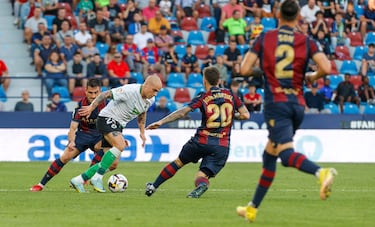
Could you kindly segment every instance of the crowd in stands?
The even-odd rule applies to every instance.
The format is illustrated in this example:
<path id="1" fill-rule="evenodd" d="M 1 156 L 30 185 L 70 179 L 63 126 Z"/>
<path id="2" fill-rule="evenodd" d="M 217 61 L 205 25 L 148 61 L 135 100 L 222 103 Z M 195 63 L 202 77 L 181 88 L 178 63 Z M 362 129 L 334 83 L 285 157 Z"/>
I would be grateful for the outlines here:
<path id="1" fill-rule="evenodd" d="M 14 4 L 15 25 L 24 30 L 24 38 L 30 50 L 30 54 L 37 75 L 45 79 L 45 85 L 50 98 L 56 91 L 55 87 L 66 88 L 67 92 L 60 94 L 62 98 L 77 100 L 77 95 L 81 95 L 87 79 L 93 77 L 102 78 L 103 90 L 130 83 L 141 83 L 148 76 L 160 76 L 165 86 L 157 97 L 157 107 L 152 110 L 172 111 L 189 100 L 203 89 L 201 72 L 204 67 L 212 65 L 220 70 L 220 86 L 229 88 L 239 95 L 251 112 L 262 112 L 263 84 L 260 75 L 251 80 L 242 77 L 239 73 L 240 63 L 244 55 L 259 34 L 276 28 L 279 0 L 38 0 L 12 0 Z M 359 109 L 375 103 L 374 89 L 375 77 L 375 7 L 363 0 L 299 0 L 301 8 L 300 23 L 296 29 L 319 42 L 323 50 L 330 58 L 332 65 L 332 76 L 321 79 L 315 84 L 306 86 L 307 113 L 358 113 Z M 315 64 L 309 64 L 309 71 L 316 70 Z M 3 88 L 7 89 L 6 83 L 2 78 Z M 4 74 L 0 69 L 0 76 Z"/>

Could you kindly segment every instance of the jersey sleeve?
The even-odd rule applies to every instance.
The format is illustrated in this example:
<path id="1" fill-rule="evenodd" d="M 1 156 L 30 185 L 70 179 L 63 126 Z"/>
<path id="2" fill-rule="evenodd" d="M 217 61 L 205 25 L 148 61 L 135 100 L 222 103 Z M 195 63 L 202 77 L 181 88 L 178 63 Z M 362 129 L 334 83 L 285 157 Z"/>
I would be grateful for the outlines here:
<path id="1" fill-rule="evenodd" d="M 310 56 L 308 57 L 312 58 L 316 53 L 323 52 L 323 50 L 321 46 L 318 42 L 311 38 L 308 38 L 309 50 L 310 50 L 309 52 Z"/>
<path id="2" fill-rule="evenodd" d="M 188 105 L 192 110 L 194 110 L 201 107 L 202 105 L 202 100 L 205 93 L 204 92 L 200 92 Z"/>

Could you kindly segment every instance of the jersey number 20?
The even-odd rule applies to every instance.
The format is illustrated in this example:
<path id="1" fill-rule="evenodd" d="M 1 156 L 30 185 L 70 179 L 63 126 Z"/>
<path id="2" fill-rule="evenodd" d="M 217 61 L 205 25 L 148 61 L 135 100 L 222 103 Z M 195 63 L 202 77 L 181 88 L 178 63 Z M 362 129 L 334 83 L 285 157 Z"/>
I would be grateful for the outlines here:
<path id="1" fill-rule="evenodd" d="M 216 104 L 209 104 L 207 107 L 207 112 L 213 114 L 208 118 L 207 123 L 207 128 L 214 128 L 225 127 L 231 124 L 232 120 L 233 106 L 229 103 L 225 103 L 221 105 L 220 106 Z M 220 119 L 220 121 L 217 120 Z"/>

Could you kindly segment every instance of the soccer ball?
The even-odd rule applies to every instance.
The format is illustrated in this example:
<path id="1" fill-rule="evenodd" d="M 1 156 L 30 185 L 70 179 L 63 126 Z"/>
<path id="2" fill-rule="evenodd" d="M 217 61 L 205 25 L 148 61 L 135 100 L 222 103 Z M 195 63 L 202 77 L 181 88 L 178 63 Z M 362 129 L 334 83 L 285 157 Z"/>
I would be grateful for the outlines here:
<path id="1" fill-rule="evenodd" d="M 108 189 L 112 192 L 123 192 L 127 189 L 128 185 L 128 181 L 126 177 L 124 175 L 120 174 L 114 174 L 110 176 L 108 180 Z"/>

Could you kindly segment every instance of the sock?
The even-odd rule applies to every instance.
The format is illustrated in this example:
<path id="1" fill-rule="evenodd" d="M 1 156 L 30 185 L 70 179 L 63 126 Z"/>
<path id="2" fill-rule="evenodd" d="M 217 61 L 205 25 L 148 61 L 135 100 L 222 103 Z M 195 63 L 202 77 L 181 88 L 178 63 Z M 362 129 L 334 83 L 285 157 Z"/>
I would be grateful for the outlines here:
<path id="1" fill-rule="evenodd" d="M 287 167 L 294 167 L 303 172 L 315 175 L 315 174 L 320 167 L 308 159 L 307 159 L 305 155 L 304 155 L 300 153 L 296 152 L 295 153 L 293 148 L 289 148 L 279 153 L 279 158 L 280 156 L 283 165 Z"/>
<path id="2" fill-rule="evenodd" d="M 90 166 L 96 165 L 95 164 L 100 162 L 104 154 L 104 152 L 101 148 L 101 150 L 97 151 L 94 156 L 91 162 Z"/>
<path id="3" fill-rule="evenodd" d="M 65 164 L 60 161 L 62 160 L 59 159 L 55 159 L 57 160 L 53 161 L 45 174 L 42 179 L 40 183 L 41 184 L 44 186 L 45 185 L 56 175 L 58 174 Z"/>
<path id="4" fill-rule="evenodd" d="M 121 155 L 121 151 L 115 147 L 112 147 L 111 149 L 104 154 L 100 163 L 99 164 L 99 168 L 97 171 L 98 174 L 103 175 L 105 174 L 107 170 L 112 164 L 116 159 L 118 157 Z"/>
<path id="5" fill-rule="evenodd" d="M 171 162 L 168 164 L 163 168 L 153 184 L 155 188 L 157 188 L 163 183 L 167 180 L 174 176 L 179 169 L 180 169 L 175 162 Z"/>
<path id="6" fill-rule="evenodd" d="M 96 164 L 89 167 L 91 168 L 88 169 L 81 175 L 84 181 L 86 181 L 92 178 L 99 168 L 99 163 Z"/>
<path id="7" fill-rule="evenodd" d="M 202 184 L 204 184 L 208 186 L 209 184 L 209 180 L 207 178 L 203 177 L 199 177 L 195 179 L 195 185 L 196 187 Z"/>
<path id="8" fill-rule="evenodd" d="M 276 165 L 277 157 L 269 154 L 265 151 L 264 150 L 263 157 L 263 166 L 262 173 L 259 180 L 253 199 L 250 203 L 257 209 L 260 205 L 268 190 L 272 183 L 275 176 L 276 170 Z"/>

